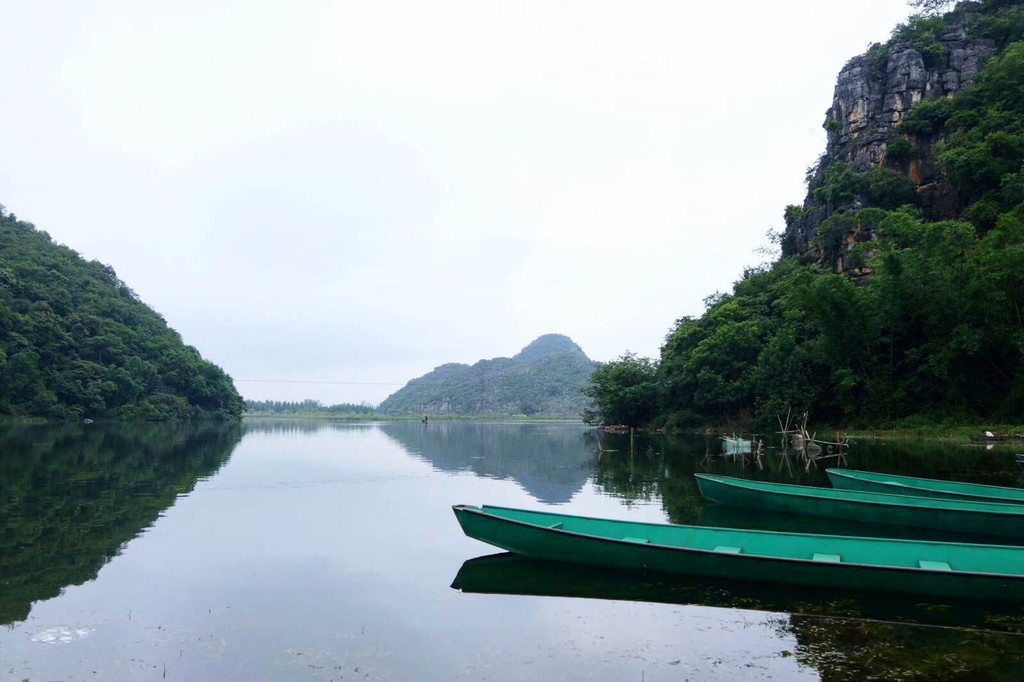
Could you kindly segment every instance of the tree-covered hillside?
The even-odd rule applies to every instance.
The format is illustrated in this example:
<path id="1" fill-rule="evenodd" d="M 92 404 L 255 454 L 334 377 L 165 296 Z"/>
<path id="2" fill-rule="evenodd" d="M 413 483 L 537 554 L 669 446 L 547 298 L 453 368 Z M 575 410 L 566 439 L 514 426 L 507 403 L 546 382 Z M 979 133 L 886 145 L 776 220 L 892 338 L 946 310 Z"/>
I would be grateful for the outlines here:
<path id="1" fill-rule="evenodd" d="M 595 420 L 628 413 L 635 422 L 683 425 L 744 421 L 771 424 L 791 406 L 835 425 L 886 425 L 912 417 L 952 421 L 1024 421 L 1024 41 L 1024 2 L 989 0 L 961 4 L 944 16 L 919 15 L 894 30 L 892 39 L 850 62 L 841 73 L 825 126 L 829 133 L 828 149 L 808 174 L 808 195 L 803 205 L 787 207 L 781 258 L 773 264 L 748 270 L 730 293 L 709 298 L 703 316 L 681 318 L 668 334 L 659 361 L 644 369 L 629 355 L 595 373 L 591 392 L 599 402 Z"/>
<path id="2" fill-rule="evenodd" d="M 259 400 L 245 399 L 246 416 L 292 416 L 301 417 L 316 416 L 346 418 L 366 418 L 376 416 L 377 412 L 374 406 L 364 403 L 359 404 L 345 403 L 326 405 L 317 400 L 307 399 L 300 401 L 289 401 Z"/>
<path id="3" fill-rule="evenodd" d="M 383 414 L 441 414 L 466 415 L 579 417 L 587 402 L 582 390 L 595 366 L 579 347 L 564 335 L 550 334 L 538 338 L 513 357 L 482 360 L 472 365 L 451 363 L 440 366 L 424 376 L 412 380 L 404 387 L 387 398 L 377 409 Z"/>
<path id="4" fill-rule="evenodd" d="M 54 243 L 49 235 L 0 208 L 0 413 L 73 419 L 111 417 L 157 420 L 195 418 L 238 418 L 244 405 L 230 378 L 220 368 L 204 360 L 195 348 L 184 345 L 179 335 L 118 278 L 112 268 L 95 261 L 86 261 L 70 248 Z"/>

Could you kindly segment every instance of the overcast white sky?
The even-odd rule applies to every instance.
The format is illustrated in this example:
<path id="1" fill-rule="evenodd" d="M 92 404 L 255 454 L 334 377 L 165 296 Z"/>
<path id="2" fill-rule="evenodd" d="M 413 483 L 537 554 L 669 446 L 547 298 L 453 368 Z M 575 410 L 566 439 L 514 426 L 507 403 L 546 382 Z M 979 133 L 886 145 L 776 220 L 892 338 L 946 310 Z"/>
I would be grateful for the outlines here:
<path id="1" fill-rule="evenodd" d="M 207 357 L 239 379 L 402 383 L 443 363 L 512 355 L 541 333 L 567 333 L 594 359 L 609 360 L 628 350 L 654 357 L 675 319 L 702 313 L 704 296 L 729 289 L 745 267 L 760 262 L 767 229 L 781 229 L 784 205 L 804 199 L 803 172 L 824 148 L 823 120 L 840 67 L 908 16 L 904 0 L 742 2 L 501 2 L 484 0 L 412 2 L 51 2 L 0 2 L 4 38 L 0 43 L 0 203 L 87 257 L 113 265 L 120 277 Z M 244 397 L 378 402 L 399 386 L 238 383 Z"/>

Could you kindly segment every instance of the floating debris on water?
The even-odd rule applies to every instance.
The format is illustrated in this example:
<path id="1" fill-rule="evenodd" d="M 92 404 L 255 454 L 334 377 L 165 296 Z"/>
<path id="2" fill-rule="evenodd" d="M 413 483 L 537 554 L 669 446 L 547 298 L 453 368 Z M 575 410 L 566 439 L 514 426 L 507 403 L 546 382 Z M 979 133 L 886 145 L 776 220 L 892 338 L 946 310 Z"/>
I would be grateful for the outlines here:
<path id="1" fill-rule="evenodd" d="M 65 626 L 57 626 L 43 629 L 36 632 L 30 636 L 31 641 L 47 644 L 56 644 L 67 643 L 81 639 L 94 632 L 95 628 L 72 628 Z"/>

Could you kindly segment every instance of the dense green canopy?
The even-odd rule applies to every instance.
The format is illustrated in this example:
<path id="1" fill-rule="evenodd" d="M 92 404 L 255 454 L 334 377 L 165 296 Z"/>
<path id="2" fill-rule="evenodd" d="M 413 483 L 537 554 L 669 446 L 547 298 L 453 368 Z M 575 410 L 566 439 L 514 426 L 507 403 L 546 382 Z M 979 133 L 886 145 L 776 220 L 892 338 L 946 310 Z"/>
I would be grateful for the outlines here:
<path id="1" fill-rule="evenodd" d="M 729 294 L 712 297 L 702 317 L 680 319 L 668 335 L 655 372 L 636 372 L 637 359 L 627 356 L 594 374 L 595 421 L 619 422 L 622 414 L 649 414 L 645 422 L 689 425 L 738 421 L 771 424 L 791 407 L 837 425 L 889 424 L 910 418 L 961 421 L 1024 421 L 1024 41 L 1024 9 L 1019 2 L 989 1 L 974 7 L 973 35 L 993 40 L 997 46 L 975 83 L 949 99 L 924 100 L 907 113 L 890 144 L 890 158 L 895 162 L 929 144 L 939 168 L 939 192 L 955 199 L 945 213 L 919 201 L 913 183 L 897 163 L 861 172 L 836 159 L 811 177 L 807 204 L 785 210 L 788 223 L 810 210 L 827 214 L 811 244 L 823 255 L 820 263 L 783 242 L 783 257 L 771 265 L 749 269 Z M 870 228 L 875 238 L 855 246 L 852 254 L 871 276 L 854 279 L 822 267 L 857 228 Z M 920 16 L 895 30 L 893 42 L 920 42 L 925 54 L 946 18 Z"/>
<path id="2" fill-rule="evenodd" d="M 162 317 L 142 302 L 108 265 L 85 260 L 70 248 L 54 243 L 49 235 L 0 208 L 0 414 L 71 418 L 119 417 L 158 420 L 181 418 L 238 418 L 244 406 L 230 378 L 220 368 L 204 360 L 195 348 L 184 345 L 178 333 L 169 327 Z"/>
<path id="3" fill-rule="evenodd" d="M 247 416 L 257 415 L 288 416 L 306 417 L 311 416 L 349 417 L 364 418 L 377 416 L 376 407 L 365 403 L 358 404 L 344 403 L 325 405 L 318 400 L 308 399 L 301 401 L 253 400 L 249 399 L 245 401 Z"/>

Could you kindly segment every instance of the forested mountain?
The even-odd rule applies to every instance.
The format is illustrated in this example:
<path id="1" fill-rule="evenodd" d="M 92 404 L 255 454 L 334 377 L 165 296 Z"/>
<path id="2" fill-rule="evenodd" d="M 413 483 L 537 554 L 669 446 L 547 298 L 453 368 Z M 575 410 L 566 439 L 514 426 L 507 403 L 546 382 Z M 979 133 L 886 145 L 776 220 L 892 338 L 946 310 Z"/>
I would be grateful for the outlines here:
<path id="1" fill-rule="evenodd" d="M 194 418 L 238 418 L 244 405 L 230 378 L 220 368 L 204 360 L 195 348 L 184 345 L 180 336 L 117 277 L 113 269 L 96 261 L 86 261 L 70 248 L 53 242 L 49 235 L 0 208 L 0 414 L 25 415 L 75 419 L 113 417 L 155 420 Z"/>
<path id="2" fill-rule="evenodd" d="M 466 415 L 579 417 L 587 402 L 581 390 L 595 367 L 579 346 L 565 335 L 550 334 L 538 338 L 513 357 L 482 360 L 472 365 L 453 363 L 443 365 L 412 381 L 382 402 L 378 409 L 382 414 L 443 414 Z"/>
<path id="3" fill-rule="evenodd" d="M 599 408 L 595 420 L 690 425 L 738 420 L 771 424 L 791 406 L 832 424 L 891 424 L 905 419 L 1022 421 L 1024 414 L 1024 41 L 1024 4 L 1020 0 L 964 2 L 943 16 L 924 12 L 895 28 L 889 40 L 852 59 L 840 73 L 824 125 L 828 135 L 827 149 L 807 173 L 808 193 L 802 205 L 786 207 L 780 259 L 771 265 L 748 269 L 730 293 L 710 297 L 703 316 L 681 318 L 668 335 L 658 362 L 627 356 L 596 371 L 590 391 Z M 932 10 L 947 4 L 926 0 L 912 4 Z"/>

